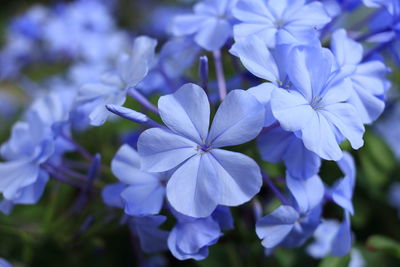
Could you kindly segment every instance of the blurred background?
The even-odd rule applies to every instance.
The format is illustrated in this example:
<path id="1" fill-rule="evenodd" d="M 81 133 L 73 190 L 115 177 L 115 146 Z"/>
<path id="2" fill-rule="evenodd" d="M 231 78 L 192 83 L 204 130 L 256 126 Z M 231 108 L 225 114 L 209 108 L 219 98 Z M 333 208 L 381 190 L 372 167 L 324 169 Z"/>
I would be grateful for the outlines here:
<path id="1" fill-rule="evenodd" d="M 278 249 L 272 256 L 266 256 L 254 230 L 254 221 L 243 219 L 248 211 L 249 205 L 234 209 L 235 230 L 229 232 L 215 245 L 210 247 L 210 255 L 205 261 L 177 261 L 168 253 L 156 255 L 145 255 L 140 249 L 138 241 L 127 227 L 119 223 L 122 212 L 109 209 L 102 202 L 100 190 L 105 184 L 116 181 L 108 166 L 118 147 L 124 142 L 133 142 L 137 136 L 136 125 L 123 120 L 116 120 L 101 127 L 87 129 L 75 135 L 78 142 L 88 150 L 102 154 L 103 169 L 100 180 L 95 183 L 97 194 L 92 194 L 86 206 L 78 212 L 70 211 L 80 193 L 72 187 L 52 181 L 46 188 L 45 194 L 38 204 L 28 206 L 18 205 L 10 215 L 0 214 L 0 257 L 6 259 L 16 266 L 58 267 L 81 266 L 202 266 L 206 267 L 223 266 L 349 266 L 350 256 L 340 258 L 328 257 L 318 261 L 309 257 L 303 249 Z M 36 95 L 51 87 L 75 87 L 96 77 L 110 66 L 118 53 L 129 48 L 133 37 L 144 34 L 158 39 L 160 45 L 168 39 L 168 22 L 174 15 L 190 10 L 194 1 L 130 0 L 110 0 L 98 1 L 101 5 L 82 5 L 77 1 L 57 1 L 53 0 L 33 1 L 14 0 L 1 2 L 0 15 L 0 143 L 6 141 L 10 134 L 10 126 L 21 117 L 24 109 Z M 399 98 L 400 70 L 392 53 L 385 53 L 387 64 L 393 69 L 390 78 L 393 83 L 384 115 L 374 126 L 368 127 L 363 148 L 353 152 L 357 165 L 357 183 L 354 195 L 355 215 L 352 219 L 355 242 L 354 246 L 364 259 L 366 266 L 400 266 L 400 107 Z M 334 163 L 324 162 L 321 172 L 324 182 L 331 183 L 342 174 Z M 351 15 L 345 16 L 343 24 L 365 16 L 369 11 L 361 8 Z M 188 79 L 196 82 L 197 59 L 193 59 L 194 63 L 184 72 Z M 273 176 L 278 177 L 284 174 L 283 166 L 264 164 Z M 226 62 L 227 77 L 233 76 L 230 62 Z M 339 211 L 332 207 L 326 217 L 335 216 Z M 139 108 L 133 101 L 130 106 Z M 74 154 L 69 157 L 74 162 Z"/>

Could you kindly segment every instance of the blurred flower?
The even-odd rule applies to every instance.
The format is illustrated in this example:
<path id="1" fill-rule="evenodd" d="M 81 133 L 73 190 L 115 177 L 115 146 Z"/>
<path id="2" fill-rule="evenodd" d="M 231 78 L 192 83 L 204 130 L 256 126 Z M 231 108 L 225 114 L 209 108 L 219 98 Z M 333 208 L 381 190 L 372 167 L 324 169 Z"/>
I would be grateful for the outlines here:
<path id="1" fill-rule="evenodd" d="M 238 0 L 222 0 L 218 1 L 206 0 L 196 4 L 193 9 L 195 14 L 187 15 L 179 15 L 174 18 L 171 28 L 172 33 L 176 36 L 194 35 L 194 40 L 198 45 L 207 50 L 212 51 L 220 49 L 232 35 L 232 22 L 233 18 L 231 14 L 232 9 Z"/>

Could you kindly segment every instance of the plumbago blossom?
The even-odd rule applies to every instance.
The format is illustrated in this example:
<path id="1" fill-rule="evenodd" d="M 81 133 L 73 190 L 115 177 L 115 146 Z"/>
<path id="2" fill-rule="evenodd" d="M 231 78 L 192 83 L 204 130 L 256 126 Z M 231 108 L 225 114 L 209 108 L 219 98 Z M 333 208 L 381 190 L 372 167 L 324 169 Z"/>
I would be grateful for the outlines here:
<path id="1" fill-rule="evenodd" d="M 112 104 L 122 106 L 126 99 L 126 95 L 130 92 L 140 96 L 135 87 L 147 74 L 154 58 L 154 52 L 157 41 L 146 36 L 142 36 L 135 39 L 131 54 L 123 54 L 119 57 L 117 67 L 115 72 L 104 74 L 101 79 L 101 83 L 91 83 L 83 85 L 79 91 L 78 102 L 82 103 L 91 102 L 95 102 L 93 109 L 89 114 L 90 124 L 94 126 L 100 126 L 105 122 L 109 114 L 105 106 L 108 104 Z"/>
<path id="2" fill-rule="evenodd" d="M 30 44 L 30 49 L 45 41 L 53 54 L 61 53 L 72 61 L 67 71 L 42 83 L 29 81 L 31 102 L 23 117 L 12 127 L 10 139 L 1 146 L 0 178 L 1 212 L 9 214 L 15 204 L 33 204 L 39 201 L 50 179 L 70 185 L 79 191 L 79 196 L 70 211 L 79 213 L 85 205 L 90 208 L 90 194 L 100 194 L 110 216 L 98 220 L 110 224 L 110 218 L 120 218 L 120 225 L 127 225 L 145 253 L 157 253 L 167 249 L 179 260 L 204 260 L 208 255 L 210 246 L 214 245 L 240 221 L 242 228 L 255 232 L 268 255 L 279 247 L 296 248 L 303 246 L 310 256 L 319 259 L 330 255 L 340 257 L 347 255 L 356 239 L 351 230 L 351 218 L 357 211 L 352 202 L 357 176 L 355 160 L 348 150 L 362 148 L 364 141 L 365 125 L 371 125 L 385 112 L 390 94 L 389 68 L 379 53 L 388 51 L 399 39 L 399 14 L 398 1 L 363 0 L 365 5 L 376 9 L 374 16 L 379 17 L 380 11 L 390 15 L 390 22 L 384 21 L 385 27 L 364 33 L 355 26 L 349 32 L 345 23 L 338 25 L 343 11 L 352 12 L 362 1 L 248 0 L 201 1 L 194 5 L 192 14 L 178 15 L 171 19 L 172 38 L 163 42 L 160 52 L 156 54 L 157 40 L 146 36 L 136 37 L 130 50 L 128 33 L 118 30 L 105 5 L 89 0 L 62 5 L 59 19 L 48 9 L 36 8 L 14 23 L 17 35 Z M 102 188 L 97 178 L 107 175 L 98 155 L 93 155 L 75 141 L 74 137 L 91 126 L 102 126 L 113 113 L 138 125 L 115 153 L 111 161 L 111 172 L 117 181 Z M 324 159 L 338 166 L 343 175 L 333 183 L 320 170 Z M 0 63 L 11 61 L 27 51 L 12 51 L 12 42 L 8 41 L 0 56 Z M 226 84 L 223 60 L 225 56 L 231 56 L 233 68 L 229 69 L 230 83 Z M 22 77 L 22 63 L 0 78 Z M 209 76 L 208 57 L 200 54 L 212 51 L 216 72 Z M 284 169 L 277 167 L 281 175 L 270 174 L 266 162 L 275 164 L 283 161 Z M 124 106 L 129 96 L 141 107 L 140 112 Z M 338 207 L 337 218 L 323 216 L 333 205 Z M 391 205 L 398 207 L 397 186 L 391 194 Z M 399 144 L 394 135 L 387 137 L 398 151 Z M 234 218 L 230 212 L 240 205 L 240 217 Z M 69 28 L 65 20 L 71 23 L 71 35 L 59 35 Z M 281 203 L 271 210 L 271 198 L 275 198 Z M 389 122 L 378 129 L 388 135 Z M 379 43 L 364 47 L 364 41 L 375 41 Z M 75 45 L 70 44 L 71 39 L 80 39 Z M 115 140 L 103 140 L 114 146 Z M 151 103 L 158 97 L 158 106 Z M 390 38 L 381 37 L 389 31 Z M 193 75 L 193 69 L 198 69 L 198 75 Z"/>
<path id="3" fill-rule="evenodd" d="M 172 23 L 171 28 L 172 33 L 176 36 L 194 35 L 195 42 L 201 47 L 207 50 L 212 51 L 220 49 L 232 35 L 232 25 L 234 21 L 232 14 L 232 9 L 238 0 L 219 0 L 221 1 L 206 0 L 195 5 L 193 9 L 194 14 L 186 15 L 180 15 L 175 17 Z"/>
<path id="4" fill-rule="evenodd" d="M 260 190 L 261 182 L 261 176 L 259 168 L 254 160 L 240 153 L 219 149 L 223 147 L 241 144 L 251 140 L 260 132 L 264 119 L 264 114 L 261 104 L 251 95 L 245 91 L 237 90 L 231 91 L 218 109 L 209 131 L 210 108 L 207 97 L 203 89 L 193 84 L 186 84 L 173 94 L 161 97 L 159 101 L 160 116 L 168 128 L 155 128 L 147 130 L 140 135 L 138 142 L 138 151 L 141 158 L 142 168 L 154 172 L 168 171 L 180 165 L 172 175 L 167 184 L 167 197 L 172 206 L 179 212 L 192 217 L 208 217 L 218 205 L 236 206 L 248 201 Z"/>

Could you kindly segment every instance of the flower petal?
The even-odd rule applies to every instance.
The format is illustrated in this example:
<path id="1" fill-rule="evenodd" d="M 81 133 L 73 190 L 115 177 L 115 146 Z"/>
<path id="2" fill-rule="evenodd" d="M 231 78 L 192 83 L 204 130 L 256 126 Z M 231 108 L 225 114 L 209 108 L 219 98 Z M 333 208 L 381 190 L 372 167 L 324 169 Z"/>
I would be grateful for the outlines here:
<path id="1" fill-rule="evenodd" d="M 122 199 L 120 195 L 122 192 L 126 187 L 126 185 L 122 183 L 113 183 L 115 184 L 110 184 L 105 187 L 102 191 L 102 196 L 103 202 L 107 205 L 111 207 L 123 208 L 123 204 Z"/>
<path id="2" fill-rule="evenodd" d="M 332 190 L 332 197 L 333 201 L 351 214 L 355 213 L 354 212 L 352 201 L 353 192 L 355 184 L 356 172 L 354 160 L 349 152 L 345 152 L 342 159 L 338 163 L 340 168 L 345 175 L 345 177 L 338 181 L 334 186 Z"/>
<path id="3" fill-rule="evenodd" d="M 262 239 L 262 245 L 266 248 L 272 248 L 278 245 L 282 242 L 291 231 L 299 217 L 299 215 L 295 209 L 290 206 L 281 206 L 273 211 L 273 212 L 257 221 L 256 228 L 256 232 L 259 238 Z"/>
<path id="4" fill-rule="evenodd" d="M 194 84 L 186 84 L 172 94 L 160 97 L 158 104 L 160 115 L 164 123 L 173 131 L 190 139 L 199 144 L 203 143 L 207 136 L 209 124 L 210 108 L 207 96 L 202 88 Z"/>
<path id="5" fill-rule="evenodd" d="M 270 103 L 272 92 L 279 87 L 277 87 L 277 86 L 272 83 L 263 83 L 259 85 L 248 89 L 247 91 L 255 97 L 260 103 L 264 105 L 265 110 L 264 121 L 264 127 L 268 127 L 276 121 L 275 117 L 273 115 L 271 107 L 271 101 Z"/>
<path id="6" fill-rule="evenodd" d="M 260 38 L 254 36 L 235 42 L 235 43 L 230 50 L 230 53 L 240 58 L 242 63 L 251 73 L 260 78 L 276 83 L 279 79 L 279 73 L 277 65 L 274 58 L 265 44 Z"/>
<path id="7" fill-rule="evenodd" d="M 257 136 L 261 130 L 264 123 L 264 109 L 261 103 L 257 101 L 257 99 L 247 92 L 242 90 L 234 90 L 229 93 L 220 106 L 214 118 L 207 141 L 212 147 L 221 147 L 241 144 L 249 141 Z"/>
<path id="8" fill-rule="evenodd" d="M 218 176 L 211 161 L 213 160 L 210 155 L 207 153 L 202 155 L 197 155 L 191 158 L 179 167 L 172 176 L 168 182 L 167 187 L 167 197 L 170 203 L 175 210 L 185 215 L 193 217 L 207 217 L 214 211 L 218 204 L 219 196 L 221 193 L 220 182 L 218 182 Z"/>
<path id="9" fill-rule="evenodd" d="M 127 187 L 121 194 L 121 196 L 124 201 L 125 207 L 125 213 L 130 215 L 137 216 L 157 214 L 160 212 L 164 200 L 165 192 L 165 188 L 159 183 L 147 183 L 143 184 L 139 184 Z"/>
<path id="10" fill-rule="evenodd" d="M 214 158 L 213 165 L 217 173 L 218 180 L 216 182 L 220 191 L 218 193 L 218 204 L 229 206 L 236 206 L 248 201 L 255 195 L 258 193 L 261 187 L 262 181 L 260 170 L 256 162 L 252 159 L 244 154 L 218 149 L 214 149 L 210 152 Z"/>
<path id="11" fill-rule="evenodd" d="M 39 176 L 39 166 L 33 163 L 32 163 L 30 159 L 26 159 L 24 160 L 4 162 L 0 163 L 0 192 L 4 194 L 4 198 L 11 200 L 16 197 L 19 191 L 23 188 L 27 186 L 31 185 L 36 182 Z"/>
<path id="12" fill-rule="evenodd" d="M 339 103 L 325 106 L 320 112 L 322 115 L 334 125 L 335 125 L 342 135 L 350 141 L 351 145 L 354 149 L 359 149 L 363 144 L 363 136 L 365 129 L 359 116 L 357 112 L 354 107 L 350 104 L 346 103 Z"/>
<path id="13" fill-rule="evenodd" d="M 159 184 L 159 175 L 145 172 L 140 169 L 141 160 L 138 152 L 129 145 L 125 144 L 118 150 L 114 158 L 111 163 L 111 168 L 113 173 L 120 181 L 129 185 L 152 184 Z"/>
<path id="14" fill-rule="evenodd" d="M 271 98 L 271 106 L 274 117 L 278 120 L 282 128 L 288 131 L 296 131 L 301 129 L 307 127 L 309 122 L 315 113 L 315 112 L 304 97 L 304 96 L 294 90 L 278 89 L 273 91 Z"/>
<path id="15" fill-rule="evenodd" d="M 200 46 L 209 51 L 213 51 L 219 49 L 224 45 L 228 39 L 232 34 L 232 27 L 228 21 L 223 19 L 212 18 L 205 21 L 203 25 L 199 31 L 195 36 L 195 42 Z"/>
<path id="16" fill-rule="evenodd" d="M 300 213 L 305 213 L 312 210 L 320 204 L 323 198 L 325 190 L 324 185 L 319 176 L 315 175 L 309 178 L 305 179 L 300 179 L 292 177 L 289 175 L 287 175 L 286 180 L 287 185 L 291 193 L 294 197 L 298 205 Z"/>
<path id="17" fill-rule="evenodd" d="M 333 127 L 324 116 L 319 114 L 319 112 L 315 112 L 305 128 L 301 130 L 303 142 L 306 148 L 312 151 L 318 155 L 322 158 L 328 160 L 339 160 L 343 155 L 336 138 L 335 131 Z"/>
<path id="18" fill-rule="evenodd" d="M 138 151 L 141 158 L 141 169 L 146 171 L 155 172 L 163 172 L 172 169 L 197 153 L 196 148 L 197 144 L 186 138 L 175 134 L 167 130 L 157 128 L 153 128 L 145 131 L 141 134 L 138 140 Z"/>

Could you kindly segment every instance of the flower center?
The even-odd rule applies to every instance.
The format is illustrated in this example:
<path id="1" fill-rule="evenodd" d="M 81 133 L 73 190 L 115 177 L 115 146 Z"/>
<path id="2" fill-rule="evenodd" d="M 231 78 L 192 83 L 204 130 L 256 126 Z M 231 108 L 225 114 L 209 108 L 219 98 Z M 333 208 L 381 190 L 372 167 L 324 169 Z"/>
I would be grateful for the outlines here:
<path id="1" fill-rule="evenodd" d="M 203 154 L 209 152 L 211 149 L 211 145 L 201 144 L 203 145 L 198 145 L 196 149 L 198 153 Z"/>
<path id="2" fill-rule="evenodd" d="M 276 29 L 280 29 L 284 28 L 284 27 L 286 23 L 283 19 L 280 18 L 278 19 L 274 22 L 274 25 Z"/>
<path id="3" fill-rule="evenodd" d="M 324 108 L 322 101 L 323 99 L 320 97 L 314 96 L 314 97 L 310 104 L 313 109 L 315 110 L 319 110 Z"/>

